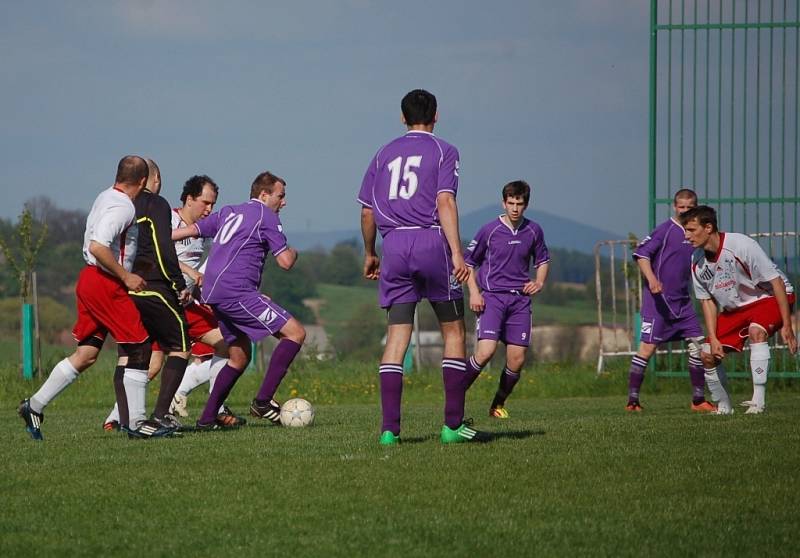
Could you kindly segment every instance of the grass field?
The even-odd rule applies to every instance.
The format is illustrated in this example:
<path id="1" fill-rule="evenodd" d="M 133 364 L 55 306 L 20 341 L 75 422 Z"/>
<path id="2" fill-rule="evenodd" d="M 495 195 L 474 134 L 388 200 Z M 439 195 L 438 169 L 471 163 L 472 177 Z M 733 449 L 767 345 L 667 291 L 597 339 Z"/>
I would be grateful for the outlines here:
<path id="1" fill-rule="evenodd" d="M 487 444 L 442 447 L 436 436 L 441 423 L 441 380 L 435 372 L 410 375 L 405 387 L 403 445 L 389 449 L 377 446 L 379 411 L 374 365 L 300 362 L 286 379 L 279 396 L 302 395 L 317 404 L 317 423 L 313 428 L 293 430 L 254 424 L 235 432 L 186 435 L 180 439 L 135 441 L 99 428 L 112 399 L 109 359 L 82 377 L 47 409 L 43 443 L 32 443 L 15 413 L 16 402 L 36 388 L 9 369 L 0 370 L 0 444 L 4 449 L 0 473 L 0 555 L 229 556 L 271 555 L 327 556 L 626 556 L 643 555 L 796 556 L 798 472 L 800 468 L 800 394 L 791 383 L 769 393 L 769 413 L 761 416 L 696 416 L 688 413 L 687 380 L 660 381 L 643 394 L 644 415 L 624 414 L 624 371 L 596 379 L 590 367 L 542 366 L 525 375 L 509 405 L 513 419 L 500 423 L 484 417 L 496 380 L 496 371 L 483 374 L 469 395 L 468 414 L 495 438 Z M 234 409 L 244 410 L 261 379 L 257 373 L 247 373 L 231 396 Z M 195 393 L 189 402 L 195 415 L 204 397 Z M 740 399 L 747 395 L 748 382 L 734 383 Z M 151 384 L 150 403 L 157 386 Z"/>

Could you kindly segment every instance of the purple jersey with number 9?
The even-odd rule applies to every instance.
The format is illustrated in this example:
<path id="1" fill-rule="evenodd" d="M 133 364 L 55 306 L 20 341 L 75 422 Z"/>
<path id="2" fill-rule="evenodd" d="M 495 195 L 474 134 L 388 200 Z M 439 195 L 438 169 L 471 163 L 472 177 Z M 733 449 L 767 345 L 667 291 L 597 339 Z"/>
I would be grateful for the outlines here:
<path id="1" fill-rule="evenodd" d="M 458 185 L 459 155 L 455 147 L 428 132 L 413 130 L 394 140 L 380 149 L 371 162 L 365 174 L 357 200 L 364 206 L 372 209 L 378 229 L 383 237 L 392 230 L 399 228 L 428 228 L 439 225 L 439 219 L 436 202 L 437 195 L 442 192 L 449 192 L 456 196 Z"/>

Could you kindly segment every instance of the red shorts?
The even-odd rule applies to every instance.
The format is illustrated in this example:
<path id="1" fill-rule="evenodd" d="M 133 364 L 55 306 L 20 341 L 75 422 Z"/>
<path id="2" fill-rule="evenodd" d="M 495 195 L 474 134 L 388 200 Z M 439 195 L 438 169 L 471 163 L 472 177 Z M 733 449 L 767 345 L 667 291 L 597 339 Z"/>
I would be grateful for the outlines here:
<path id="1" fill-rule="evenodd" d="M 740 352 L 749 336 L 749 328 L 752 324 L 759 326 L 766 331 L 768 336 L 772 335 L 783 327 L 782 319 L 779 307 L 775 298 L 770 296 L 731 311 L 724 311 L 719 314 L 717 320 L 717 337 L 723 346 L 731 348 Z M 795 297 L 792 293 L 788 298 L 790 306 L 795 303 Z"/>
<path id="2" fill-rule="evenodd" d="M 141 343 L 147 340 L 149 336 L 143 325 L 138 311 L 121 281 L 93 265 L 87 265 L 80 273 L 76 287 L 77 309 L 78 316 L 73 331 L 73 337 L 79 342 L 92 337 L 104 339 L 109 332 L 117 343 Z"/>
<path id="3" fill-rule="evenodd" d="M 215 351 L 213 347 L 204 343 L 200 342 L 194 342 L 191 348 L 191 355 L 195 357 L 205 357 L 214 355 Z"/>
<path id="4" fill-rule="evenodd" d="M 200 303 L 194 302 L 184 307 L 185 316 L 188 326 L 189 335 L 192 340 L 197 341 L 208 332 L 218 327 L 218 322 L 211 308 Z"/>

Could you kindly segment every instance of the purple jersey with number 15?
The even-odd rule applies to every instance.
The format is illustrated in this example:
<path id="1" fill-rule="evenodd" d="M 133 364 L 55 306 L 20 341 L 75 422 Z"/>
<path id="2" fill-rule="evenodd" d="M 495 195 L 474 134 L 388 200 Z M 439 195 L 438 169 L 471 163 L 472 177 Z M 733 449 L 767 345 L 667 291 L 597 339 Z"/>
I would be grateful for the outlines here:
<path id="1" fill-rule="evenodd" d="M 437 195 L 442 192 L 449 192 L 456 196 L 458 185 L 459 154 L 455 147 L 428 132 L 412 130 L 381 148 L 371 162 L 365 174 L 357 200 L 364 206 L 372 209 L 378 229 L 384 238 L 391 230 L 402 228 L 428 228 L 439 225 L 439 219 L 436 201 Z"/>
<path id="2" fill-rule="evenodd" d="M 257 200 L 253 199 L 246 203 L 233 206 L 227 206 L 197 222 L 195 226 L 202 237 L 214 237 L 207 261 L 202 290 L 203 302 L 211 304 L 240 299 L 244 295 L 259 292 L 262 274 L 267 252 L 271 252 L 275 257 L 288 248 L 278 215 Z"/>

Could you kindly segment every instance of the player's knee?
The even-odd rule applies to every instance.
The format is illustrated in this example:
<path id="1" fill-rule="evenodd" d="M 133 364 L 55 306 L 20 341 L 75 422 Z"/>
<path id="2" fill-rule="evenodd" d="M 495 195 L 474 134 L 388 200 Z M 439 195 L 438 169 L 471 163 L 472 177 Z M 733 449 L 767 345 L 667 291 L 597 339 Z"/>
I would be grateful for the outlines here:
<path id="1" fill-rule="evenodd" d="M 307 334 L 305 328 L 299 322 L 295 321 L 292 325 L 291 329 L 287 333 L 287 337 L 296 343 L 301 345 L 304 343 Z"/>
<path id="2" fill-rule="evenodd" d="M 127 368 L 141 370 L 145 370 L 149 369 L 151 355 L 152 351 L 150 342 L 140 343 L 118 344 L 119 357 L 127 356 Z"/>
<path id="3" fill-rule="evenodd" d="M 768 341 L 768 335 L 766 331 L 761 327 L 752 325 L 748 330 L 749 339 L 751 344 L 754 343 L 762 343 Z"/>
<path id="4" fill-rule="evenodd" d="M 506 365 L 510 370 L 519 371 L 521 370 L 524 364 L 525 357 L 524 353 L 520 355 L 507 355 Z"/>
<path id="5" fill-rule="evenodd" d="M 485 366 L 491 359 L 494 355 L 495 351 L 495 347 L 488 348 L 484 348 L 478 347 L 475 352 L 475 359 L 481 367 Z"/>

